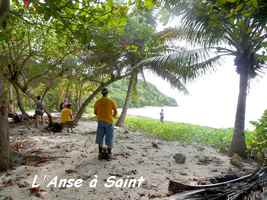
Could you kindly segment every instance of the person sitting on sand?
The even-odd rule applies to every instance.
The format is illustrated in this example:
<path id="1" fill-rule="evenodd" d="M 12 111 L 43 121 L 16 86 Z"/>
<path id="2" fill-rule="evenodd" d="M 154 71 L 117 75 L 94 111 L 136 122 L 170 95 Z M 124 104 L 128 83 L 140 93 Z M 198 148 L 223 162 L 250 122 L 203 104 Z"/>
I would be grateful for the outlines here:
<path id="1" fill-rule="evenodd" d="M 61 125 L 64 127 L 65 126 L 73 123 L 73 116 L 71 106 L 71 104 L 67 104 L 67 106 L 66 104 L 61 112 Z"/>
<path id="2" fill-rule="evenodd" d="M 105 158 L 105 159 L 110 160 L 112 155 L 113 135 L 113 128 L 114 130 L 113 123 L 113 118 L 115 118 L 117 114 L 117 107 L 115 102 L 107 97 L 108 95 L 108 90 L 107 88 L 103 88 L 101 92 L 102 94 L 102 98 L 101 98 L 97 101 L 96 102 L 94 106 L 94 112 L 96 115 L 98 123 L 97 127 L 96 142 L 99 146 L 99 152 L 98 159 L 101 160 Z M 103 148 L 103 142 L 105 136 L 105 144 L 107 145 L 107 157 L 105 157 L 105 151 L 106 149 Z"/>

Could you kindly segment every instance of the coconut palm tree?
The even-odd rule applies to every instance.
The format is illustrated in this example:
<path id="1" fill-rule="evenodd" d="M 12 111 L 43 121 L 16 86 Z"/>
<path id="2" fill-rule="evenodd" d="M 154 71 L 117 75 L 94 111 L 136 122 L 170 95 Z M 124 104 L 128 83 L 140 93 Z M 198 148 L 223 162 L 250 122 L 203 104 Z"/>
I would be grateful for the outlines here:
<path id="1" fill-rule="evenodd" d="M 124 126 L 124 122 L 127 114 L 128 105 L 131 98 L 131 94 L 136 88 L 138 80 L 138 74 L 142 75 L 145 81 L 144 70 L 148 70 L 165 80 L 173 87 L 186 94 L 188 93 L 186 87 L 186 83 L 198 77 L 215 64 L 220 57 L 220 55 L 211 57 L 208 52 L 201 49 L 197 50 L 187 50 L 183 48 L 172 47 L 169 45 L 163 45 L 163 46 L 151 48 L 149 54 L 145 55 L 148 57 L 143 59 L 139 58 L 132 65 L 134 69 L 129 79 L 128 87 L 127 92 L 121 114 L 116 124 L 118 126 Z M 165 37 L 165 31 L 155 34 L 157 35 L 156 40 L 162 39 L 165 40 L 170 36 Z M 171 30 L 167 30 L 168 33 L 172 32 Z M 201 54 L 201 60 L 199 57 Z"/>
<path id="2" fill-rule="evenodd" d="M 130 16 L 128 24 L 126 25 L 127 33 L 127 37 L 123 39 L 125 44 L 126 44 L 130 47 L 126 49 L 125 61 L 133 69 L 131 74 L 132 75 L 128 77 L 129 81 L 127 92 L 121 114 L 116 124 L 118 126 L 124 126 L 124 122 L 127 114 L 128 105 L 133 91 L 136 91 L 136 87 L 138 80 L 138 75 L 140 74 L 144 77 L 144 69 L 148 68 L 156 73 L 161 77 L 169 81 L 173 87 L 175 87 L 182 91 L 187 92 L 187 91 L 183 83 L 180 79 L 175 77 L 176 71 L 166 68 L 166 66 L 162 67 L 158 67 L 148 62 L 140 62 L 146 58 L 153 57 L 169 50 L 169 45 L 165 45 L 165 40 L 169 37 L 166 37 L 165 32 L 161 33 L 156 33 L 155 23 L 151 22 L 152 15 L 151 12 L 146 11 L 144 12 L 136 11 L 134 16 Z"/>
<path id="3" fill-rule="evenodd" d="M 210 51 L 215 59 L 225 56 L 233 56 L 235 60 L 236 71 L 239 75 L 239 92 L 234 127 L 234 131 L 230 150 L 230 154 L 236 153 L 242 156 L 246 156 L 246 147 L 244 129 L 247 93 L 249 81 L 261 72 L 265 65 L 266 57 L 262 51 L 266 47 L 267 41 L 266 13 L 267 3 L 261 0 L 256 1 L 250 0 L 242 3 L 238 1 L 204 0 L 197 1 L 191 0 L 180 0 L 176 1 L 170 0 L 166 0 L 163 5 L 173 13 L 180 16 L 175 36 L 176 39 L 184 40 L 196 46 L 204 47 L 204 51 Z M 156 60 L 154 58 L 153 62 L 158 63 L 165 59 L 174 62 L 178 59 L 176 54 L 172 54 L 167 57 Z M 195 65 L 198 69 L 202 68 L 204 73 L 208 71 L 214 67 L 207 68 L 207 65 Z M 197 54 L 192 54 L 195 58 L 200 59 L 205 63 L 205 59 L 198 51 Z M 188 56 L 188 63 L 185 65 L 190 67 L 196 60 Z"/>

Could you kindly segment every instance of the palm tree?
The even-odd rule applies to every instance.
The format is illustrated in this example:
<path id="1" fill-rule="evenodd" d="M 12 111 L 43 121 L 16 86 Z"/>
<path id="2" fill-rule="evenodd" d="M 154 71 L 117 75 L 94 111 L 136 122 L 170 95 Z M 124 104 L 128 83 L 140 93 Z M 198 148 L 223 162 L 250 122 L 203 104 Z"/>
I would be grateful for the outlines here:
<path id="1" fill-rule="evenodd" d="M 208 0 L 204 1 L 184 0 L 176 1 L 166 0 L 165 5 L 169 10 L 181 16 L 181 20 L 176 30 L 176 39 L 184 39 L 192 44 L 204 47 L 204 51 L 212 51 L 212 55 L 217 55 L 213 58 L 219 58 L 223 56 L 233 56 L 235 60 L 236 71 L 239 75 L 239 91 L 237 108 L 236 112 L 232 142 L 230 148 L 230 155 L 236 153 L 244 157 L 246 156 L 246 147 L 244 130 L 247 92 L 250 79 L 258 75 L 262 70 L 264 66 L 264 61 L 266 61 L 266 55 L 259 53 L 266 44 L 267 35 L 266 20 L 267 22 L 266 12 L 267 4 L 263 1 L 248 1 L 245 3 L 237 3 L 240 1 L 218 1 Z M 196 60 L 201 58 L 201 55 L 194 55 L 195 59 L 188 57 L 189 61 L 186 65 L 192 68 L 192 59 L 195 63 Z M 209 71 L 206 65 L 196 65 L 204 70 L 203 72 Z M 166 59 L 172 61 L 178 60 L 173 54 Z M 206 59 L 202 57 L 203 61 Z"/>
<path id="2" fill-rule="evenodd" d="M 121 113 L 118 120 L 117 119 L 116 126 L 123 127 L 124 125 L 125 120 L 127 115 L 127 112 L 129 104 L 131 97 L 132 92 L 134 88 L 135 86 L 136 88 L 136 83 L 137 73 L 133 73 L 133 75 L 132 73 L 129 79 L 128 88 L 126 94 L 126 95 L 122 109 Z"/>
<path id="3" fill-rule="evenodd" d="M 217 56 L 213 57 L 209 56 L 207 52 L 200 50 L 194 50 L 190 51 L 183 48 L 171 48 L 171 46 L 163 45 L 163 46 L 150 49 L 150 55 L 147 55 L 148 58 L 141 60 L 137 60 L 133 66 L 134 70 L 129 78 L 129 82 L 127 92 L 121 114 L 116 124 L 118 126 L 124 126 L 124 122 L 127 114 L 128 105 L 131 98 L 131 93 L 135 88 L 137 84 L 138 80 L 138 74 L 142 74 L 142 75 L 145 80 L 144 74 L 144 70 L 147 69 L 160 77 L 165 80 L 173 87 L 187 94 L 188 92 L 185 85 L 187 82 L 192 80 L 198 77 L 202 74 L 214 64 L 221 56 Z M 166 40 L 165 32 L 161 32 L 156 34 L 158 40 L 160 37 Z M 198 59 L 199 54 L 206 59 L 202 60 Z M 187 67 L 189 58 L 191 61 L 190 67 Z M 168 30 L 167 32 L 169 33 L 172 31 Z"/>
<path id="4" fill-rule="evenodd" d="M 124 103 L 121 114 L 116 124 L 118 126 L 124 126 L 124 122 L 127 114 L 128 105 L 131 98 L 132 91 L 136 91 L 136 87 L 138 80 L 138 74 L 142 74 L 144 78 L 144 69 L 149 69 L 164 79 L 166 79 L 172 86 L 177 88 L 182 91 L 187 92 L 187 91 L 182 80 L 182 76 L 181 72 L 184 70 L 177 71 L 176 68 L 170 67 L 171 63 L 167 68 L 167 66 L 161 67 L 156 64 L 149 62 L 157 56 L 162 55 L 162 52 L 167 53 L 165 52 L 170 51 L 169 45 L 165 45 L 165 41 L 170 37 L 166 36 L 165 32 L 161 33 L 157 33 L 155 28 L 155 24 L 151 22 L 152 14 L 146 11 L 141 13 L 138 11 L 134 17 L 130 17 L 129 21 L 126 27 L 127 31 L 127 36 L 123 41 L 130 46 L 134 46 L 133 49 L 129 48 L 125 56 L 126 58 L 125 60 L 131 68 L 133 68 L 129 81 L 128 87 Z M 184 76 L 187 77 L 188 73 Z M 148 58 L 145 61 L 144 58 Z"/>

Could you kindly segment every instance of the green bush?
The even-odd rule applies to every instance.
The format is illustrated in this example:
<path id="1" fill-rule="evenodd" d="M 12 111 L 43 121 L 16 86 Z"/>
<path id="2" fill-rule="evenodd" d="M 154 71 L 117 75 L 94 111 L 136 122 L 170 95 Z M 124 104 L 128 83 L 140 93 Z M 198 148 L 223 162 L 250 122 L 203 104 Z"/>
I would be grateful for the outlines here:
<path id="1" fill-rule="evenodd" d="M 249 145 L 252 151 L 256 153 L 263 153 L 265 148 L 266 150 L 267 148 L 267 110 L 265 110 L 261 118 L 257 121 L 250 122 L 255 126 L 255 130 L 251 140 L 249 141 L 251 142 Z"/>

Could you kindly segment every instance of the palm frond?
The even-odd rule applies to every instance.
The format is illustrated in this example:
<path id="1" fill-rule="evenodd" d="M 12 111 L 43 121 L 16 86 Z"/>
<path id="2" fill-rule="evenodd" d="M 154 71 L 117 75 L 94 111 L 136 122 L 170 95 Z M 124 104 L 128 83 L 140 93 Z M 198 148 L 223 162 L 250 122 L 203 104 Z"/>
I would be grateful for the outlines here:
<path id="1" fill-rule="evenodd" d="M 145 87 L 149 86 L 147 84 L 147 82 L 144 71 L 145 70 L 141 69 L 141 76 L 145 86 Z"/>
<path id="2" fill-rule="evenodd" d="M 183 39 L 193 44 L 201 45 L 207 47 L 216 45 L 226 41 L 224 36 L 230 34 L 225 31 L 227 24 L 222 24 L 219 17 L 215 16 L 214 12 L 212 16 L 204 5 L 202 1 L 187 0 L 166 0 L 165 4 L 173 14 L 181 16 L 180 24 L 176 28 L 164 30 L 163 33 L 168 32 L 164 35 L 173 36 L 177 39 Z"/>
<path id="3" fill-rule="evenodd" d="M 202 75 L 209 71 L 214 70 L 217 62 L 218 62 L 222 55 L 211 56 L 210 53 L 205 50 L 201 49 L 192 50 L 180 52 L 181 51 L 161 55 L 155 56 L 144 60 L 137 65 L 147 66 L 146 68 L 157 71 L 159 75 L 160 70 L 175 74 L 177 78 L 178 78 L 184 82 L 194 79 L 200 75 Z"/>
<path id="4" fill-rule="evenodd" d="M 158 75 L 158 76 L 162 78 L 171 84 L 171 86 L 176 88 L 180 91 L 185 92 L 183 93 L 187 94 L 189 93 L 182 80 L 179 75 L 177 75 L 169 71 L 165 68 L 151 68 L 151 71 Z"/>

